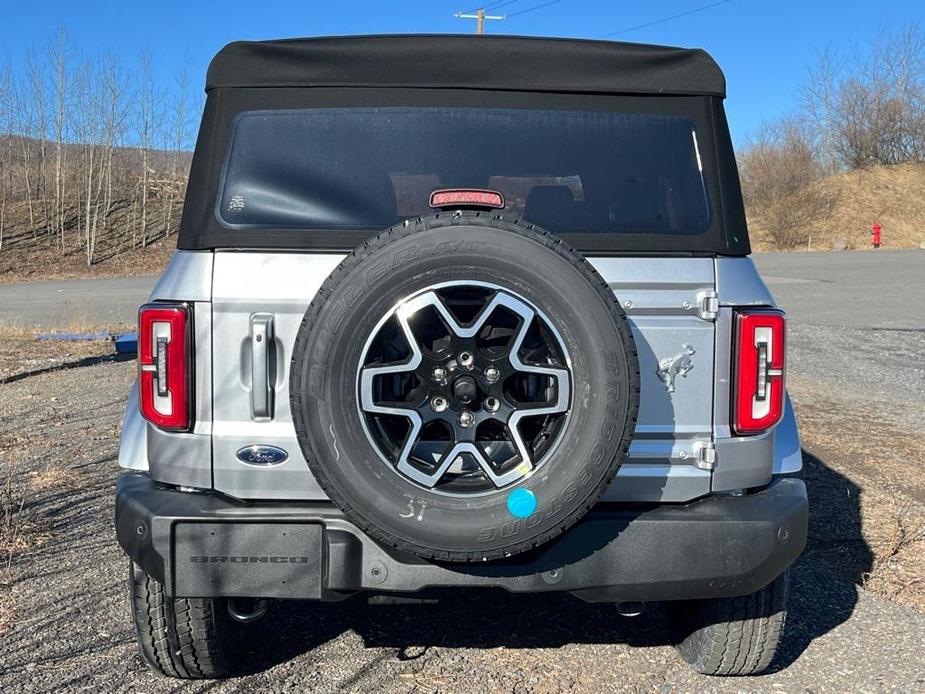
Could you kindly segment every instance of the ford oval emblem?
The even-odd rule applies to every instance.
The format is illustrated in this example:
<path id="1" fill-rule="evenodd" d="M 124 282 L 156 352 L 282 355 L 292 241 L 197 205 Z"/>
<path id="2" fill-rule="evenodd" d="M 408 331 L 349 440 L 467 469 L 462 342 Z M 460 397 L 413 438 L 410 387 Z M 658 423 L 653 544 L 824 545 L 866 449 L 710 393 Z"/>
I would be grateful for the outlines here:
<path id="1" fill-rule="evenodd" d="M 279 464 L 288 459 L 288 453 L 284 449 L 270 445 L 254 445 L 244 447 L 237 451 L 236 456 L 240 461 L 250 465 L 263 466 L 269 466 Z"/>

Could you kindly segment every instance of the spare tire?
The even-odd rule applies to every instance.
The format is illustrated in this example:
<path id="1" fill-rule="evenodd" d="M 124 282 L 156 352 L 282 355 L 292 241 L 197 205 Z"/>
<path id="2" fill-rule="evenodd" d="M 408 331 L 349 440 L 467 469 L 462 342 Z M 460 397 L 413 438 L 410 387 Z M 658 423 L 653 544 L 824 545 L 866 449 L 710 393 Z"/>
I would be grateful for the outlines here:
<path id="1" fill-rule="evenodd" d="M 355 250 L 327 278 L 306 313 L 295 343 L 291 368 L 291 409 L 300 446 L 317 481 L 346 517 L 381 543 L 431 559 L 460 562 L 492 560 L 526 551 L 561 535 L 590 509 L 613 480 L 630 444 L 638 411 L 639 377 L 636 351 L 629 325 L 611 290 L 589 263 L 555 236 L 527 224 L 480 212 L 450 212 L 403 223 L 382 233 Z"/>

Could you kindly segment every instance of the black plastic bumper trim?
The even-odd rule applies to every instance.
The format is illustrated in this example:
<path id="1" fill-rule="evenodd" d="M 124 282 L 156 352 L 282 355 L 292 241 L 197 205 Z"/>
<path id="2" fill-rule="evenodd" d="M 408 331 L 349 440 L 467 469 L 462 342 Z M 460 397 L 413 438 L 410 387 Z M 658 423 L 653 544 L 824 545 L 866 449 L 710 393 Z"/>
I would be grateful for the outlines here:
<path id="1" fill-rule="evenodd" d="M 808 501 L 802 480 L 781 478 L 759 492 L 740 496 L 713 496 L 687 504 L 646 507 L 600 504 L 564 536 L 534 551 L 504 561 L 481 564 L 448 564 L 432 562 L 379 545 L 354 526 L 332 504 L 242 503 L 215 494 L 183 492 L 155 485 L 146 474 L 124 473 L 117 484 L 116 527 L 120 546 L 151 576 L 165 584 L 168 595 L 179 597 L 261 597 L 303 599 L 340 599 L 346 593 L 361 591 L 413 593 L 431 587 L 499 587 L 514 592 L 570 591 L 589 601 L 656 601 L 744 595 L 758 590 L 784 571 L 802 553 L 807 537 Z"/>

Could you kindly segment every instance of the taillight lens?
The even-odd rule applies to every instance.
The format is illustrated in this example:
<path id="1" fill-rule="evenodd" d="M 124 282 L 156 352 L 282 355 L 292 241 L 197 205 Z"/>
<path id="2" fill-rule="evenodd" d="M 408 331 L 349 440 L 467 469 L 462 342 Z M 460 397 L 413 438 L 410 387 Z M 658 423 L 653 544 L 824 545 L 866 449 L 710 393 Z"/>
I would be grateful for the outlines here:
<path id="1" fill-rule="evenodd" d="M 774 426 L 782 416 L 784 399 L 785 331 L 785 315 L 778 310 L 743 310 L 735 313 L 735 339 L 733 393 L 733 430 L 740 435 L 751 435 L 763 432 Z"/>
<path id="2" fill-rule="evenodd" d="M 190 317 L 188 307 L 182 304 L 156 304 L 143 305 L 139 313 L 139 332 L 138 353 L 140 372 L 140 409 L 144 418 L 160 428 L 179 431 L 189 429 L 191 422 Z"/>

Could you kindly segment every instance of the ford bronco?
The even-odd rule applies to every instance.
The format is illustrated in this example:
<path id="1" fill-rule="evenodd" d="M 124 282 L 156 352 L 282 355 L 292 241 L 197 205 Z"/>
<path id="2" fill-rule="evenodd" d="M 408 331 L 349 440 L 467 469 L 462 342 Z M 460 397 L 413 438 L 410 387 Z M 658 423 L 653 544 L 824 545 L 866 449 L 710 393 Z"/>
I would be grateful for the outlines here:
<path id="1" fill-rule="evenodd" d="M 208 71 L 205 103 L 175 255 L 139 315 L 139 374 L 123 421 L 116 509 L 117 538 L 129 557 L 132 611 L 141 651 L 154 671 L 180 678 L 221 678 L 241 669 L 245 631 L 292 600 L 335 601 L 355 594 L 412 596 L 432 588 L 566 591 L 585 601 L 632 605 L 659 600 L 677 617 L 677 650 L 699 672 L 721 675 L 753 674 L 768 668 L 782 635 L 790 566 L 806 545 L 808 496 L 796 473 L 802 464 L 795 421 L 785 389 L 785 319 L 752 264 L 736 164 L 724 112 L 725 80 L 704 51 L 597 41 L 470 36 L 377 36 L 232 43 L 217 54 Z"/>

